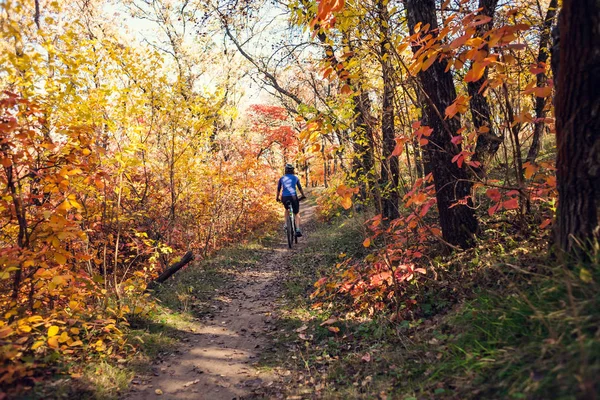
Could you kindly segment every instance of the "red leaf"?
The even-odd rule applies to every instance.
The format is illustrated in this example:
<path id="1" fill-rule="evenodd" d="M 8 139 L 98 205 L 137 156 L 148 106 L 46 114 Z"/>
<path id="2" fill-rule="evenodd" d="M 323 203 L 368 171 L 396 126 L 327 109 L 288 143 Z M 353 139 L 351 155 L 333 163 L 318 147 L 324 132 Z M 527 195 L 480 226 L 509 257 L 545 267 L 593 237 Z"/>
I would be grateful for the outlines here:
<path id="1" fill-rule="evenodd" d="M 463 142 L 463 137 L 459 135 L 458 136 L 454 136 L 451 140 L 452 143 L 456 145 L 458 145 Z"/>
<path id="2" fill-rule="evenodd" d="M 499 190 L 497 189 L 489 189 L 486 191 L 486 195 L 492 200 L 497 202 L 500 201 L 501 198 L 501 194 Z"/>
<path id="3" fill-rule="evenodd" d="M 488 211 L 489 216 L 493 216 L 500 208 L 501 207 L 501 203 L 499 203 L 489 208 Z"/>
<path id="4" fill-rule="evenodd" d="M 492 18 L 488 16 L 484 15 L 479 15 L 474 18 L 473 19 L 469 25 L 469 26 L 474 27 L 481 25 L 486 24 L 492 20 Z"/>
<path id="5" fill-rule="evenodd" d="M 516 197 L 509 200 L 508 200 L 503 203 L 503 207 L 507 210 L 517 209 L 519 205 L 518 200 Z"/>

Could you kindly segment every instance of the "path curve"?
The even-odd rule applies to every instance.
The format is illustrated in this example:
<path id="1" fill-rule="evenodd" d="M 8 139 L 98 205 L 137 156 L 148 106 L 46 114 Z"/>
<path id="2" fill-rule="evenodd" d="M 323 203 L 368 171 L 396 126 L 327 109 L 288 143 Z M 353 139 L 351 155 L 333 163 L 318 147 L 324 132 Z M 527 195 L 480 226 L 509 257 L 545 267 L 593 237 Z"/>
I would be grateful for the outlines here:
<path id="1" fill-rule="evenodd" d="M 136 376 L 125 398 L 131 400 L 166 399 L 199 399 L 224 400 L 262 398 L 263 390 L 280 382 L 281 378 L 276 371 L 261 371 L 254 367 L 262 350 L 270 346 L 270 334 L 277 329 L 271 315 L 276 310 L 280 287 L 292 253 L 303 250 L 306 240 L 300 239 L 297 246 L 289 250 L 283 234 L 281 239 L 268 252 L 257 268 L 236 271 L 234 280 L 218 292 L 222 294 L 212 302 L 219 304 L 214 313 L 184 332 L 177 356 L 161 360 L 152 367 L 152 376 Z M 314 216 L 314 205 L 303 208 L 302 217 L 308 227 Z"/>

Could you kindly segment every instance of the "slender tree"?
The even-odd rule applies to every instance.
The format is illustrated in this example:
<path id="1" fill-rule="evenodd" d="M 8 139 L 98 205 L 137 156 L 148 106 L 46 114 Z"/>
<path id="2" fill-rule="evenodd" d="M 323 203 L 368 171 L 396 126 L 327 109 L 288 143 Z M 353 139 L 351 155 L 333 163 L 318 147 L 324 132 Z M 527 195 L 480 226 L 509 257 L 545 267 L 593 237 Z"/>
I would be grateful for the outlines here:
<path id="1" fill-rule="evenodd" d="M 473 122 L 475 127 L 479 132 L 473 157 L 473 161 L 479 161 L 482 165 L 474 171 L 479 175 L 482 174 L 491 157 L 498 151 L 502 142 L 502 138 L 495 134 L 491 115 L 492 115 L 490 106 L 483 92 L 484 85 L 488 78 L 488 68 L 486 67 L 483 75 L 479 80 L 468 82 L 467 86 L 470 99 L 470 106 Z M 479 16 L 490 17 L 489 22 L 476 26 L 476 36 L 481 37 L 493 27 L 493 20 L 498 0 L 479 0 Z M 485 58 L 490 50 L 486 45 L 482 48 L 481 57 Z M 487 132 L 480 131 L 483 127 L 487 128 Z"/>
<path id="2" fill-rule="evenodd" d="M 377 4 L 378 18 L 380 34 L 380 52 L 383 84 L 382 105 L 382 135 L 383 147 L 382 151 L 383 159 L 381 165 L 381 174 L 382 184 L 385 185 L 384 193 L 382 197 L 383 207 L 383 215 L 385 218 L 394 219 L 399 217 L 398 205 L 399 197 L 398 192 L 399 170 L 399 164 L 398 157 L 392 154 L 396 145 L 395 141 L 394 118 L 394 103 L 393 70 L 391 54 L 391 43 L 389 37 L 389 26 L 390 22 L 389 13 L 387 6 L 387 0 L 379 0 Z"/>
<path id="3" fill-rule="evenodd" d="M 532 142 L 527 155 L 526 162 L 534 163 L 539 153 L 541 146 L 541 138 L 544 130 L 547 113 L 546 107 L 547 102 L 545 97 L 536 97 L 535 106 L 536 120 L 533 133 Z M 540 36 L 540 41 L 537 60 L 539 66 L 545 65 L 548 60 L 550 51 L 549 47 L 552 25 L 556 15 L 558 4 L 558 0 L 551 0 L 545 17 Z M 547 76 L 544 70 L 537 75 L 537 87 L 546 86 Z"/>

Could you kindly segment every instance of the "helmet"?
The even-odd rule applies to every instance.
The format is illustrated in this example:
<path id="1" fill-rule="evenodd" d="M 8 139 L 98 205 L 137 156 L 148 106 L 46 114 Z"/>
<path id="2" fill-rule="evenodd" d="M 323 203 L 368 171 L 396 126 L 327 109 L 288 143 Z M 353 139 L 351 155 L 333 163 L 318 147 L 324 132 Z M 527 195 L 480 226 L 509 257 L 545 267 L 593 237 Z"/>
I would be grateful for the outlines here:
<path id="1" fill-rule="evenodd" d="M 285 171 L 286 175 L 288 173 L 294 173 L 294 166 L 292 164 L 288 163 L 285 166 Z"/>

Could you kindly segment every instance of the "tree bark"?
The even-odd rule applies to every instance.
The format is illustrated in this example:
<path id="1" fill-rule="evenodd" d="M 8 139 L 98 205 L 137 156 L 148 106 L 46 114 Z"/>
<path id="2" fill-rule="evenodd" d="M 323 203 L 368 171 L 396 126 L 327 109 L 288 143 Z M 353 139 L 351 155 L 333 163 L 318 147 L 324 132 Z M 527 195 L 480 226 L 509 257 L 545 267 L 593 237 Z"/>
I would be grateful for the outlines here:
<path id="1" fill-rule="evenodd" d="M 379 0 L 377 4 L 380 28 L 380 50 L 383 84 L 382 113 L 382 135 L 383 147 L 382 151 L 383 159 L 381 165 L 381 176 L 383 187 L 382 199 L 383 209 L 382 208 L 383 217 L 392 220 L 399 217 L 398 203 L 399 201 L 398 186 L 399 180 L 399 164 L 398 157 L 392 154 L 396 144 L 395 140 L 394 117 L 394 104 L 393 69 L 391 55 L 391 43 L 389 39 L 389 12 L 387 6 L 387 0 Z"/>
<path id="2" fill-rule="evenodd" d="M 446 72 L 447 62 L 442 59 L 435 62 L 425 71 L 419 72 L 418 77 L 428 102 L 424 104 L 424 110 L 430 127 L 433 131 L 425 148 L 426 161 L 433 174 L 436 191 L 436 197 L 443 237 L 449 243 L 465 248 L 473 247 L 474 237 L 478 229 L 478 222 L 475 216 L 470 196 L 472 184 L 465 169 L 459 168 L 457 164 L 452 161 L 453 156 L 461 152 L 461 147 L 452 144 L 451 138 L 456 135 L 461 126 L 459 118 L 443 120 L 444 110 L 456 99 L 456 92 L 451 72 Z M 407 0 L 406 4 L 407 8 L 409 28 L 412 34 L 417 23 L 421 22 L 424 27 L 428 23 L 431 28 L 428 34 L 435 35 L 438 27 L 436 13 L 435 0 Z M 467 199 L 466 204 L 455 205 L 458 201 Z M 414 53 L 419 50 L 419 46 L 413 46 Z"/>
<path id="3" fill-rule="evenodd" d="M 592 247 L 597 251 L 600 237 L 600 228 L 598 224 L 600 211 L 600 90 L 600 4 L 599 0 L 563 0 L 563 8 L 559 19 L 560 31 L 560 55 L 556 97 L 557 159 L 557 181 L 559 196 L 556 227 L 557 245 L 565 253 L 587 258 Z"/>
<path id="4" fill-rule="evenodd" d="M 536 121 L 534 127 L 534 132 L 532 138 L 532 142 L 525 160 L 533 165 L 538 155 L 541 147 L 541 139 L 545 125 L 545 119 L 547 115 L 546 104 L 546 98 L 536 97 L 535 104 Z M 543 23 L 537 59 L 538 66 L 545 65 L 549 57 L 549 45 L 553 20 L 555 19 L 558 5 L 558 0 L 551 0 Z M 540 87 L 547 84 L 547 76 L 545 72 L 537 74 L 537 86 Z"/>

